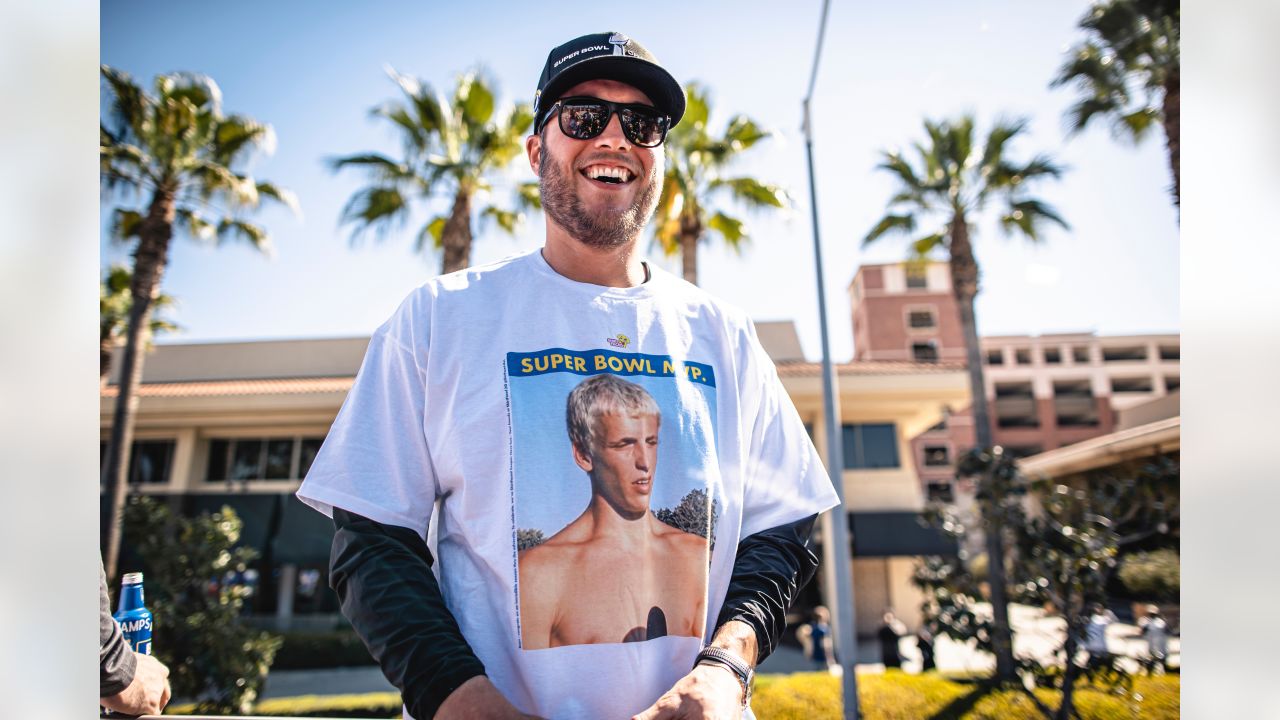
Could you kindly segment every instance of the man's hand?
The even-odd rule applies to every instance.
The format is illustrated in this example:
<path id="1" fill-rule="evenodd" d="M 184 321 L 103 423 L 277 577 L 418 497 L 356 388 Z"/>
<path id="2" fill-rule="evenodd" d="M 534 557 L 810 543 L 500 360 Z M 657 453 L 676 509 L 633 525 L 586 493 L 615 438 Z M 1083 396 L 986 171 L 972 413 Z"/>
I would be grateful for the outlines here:
<path id="1" fill-rule="evenodd" d="M 485 675 L 478 675 L 469 679 L 447 696 L 435 716 L 439 720 L 545 720 L 536 716 L 524 713 L 513 706 L 491 682 Z"/>
<path id="2" fill-rule="evenodd" d="M 115 711 L 131 715 L 159 715 L 170 699 L 169 670 L 165 665 L 151 655 L 136 654 L 136 667 L 133 681 L 125 690 L 116 695 L 100 698 L 101 705 Z"/>
<path id="3" fill-rule="evenodd" d="M 630 720 L 738 720 L 742 714 L 742 686 L 733 672 L 724 667 L 709 664 L 697 666 L 647 709 L 635 716 Z"/>

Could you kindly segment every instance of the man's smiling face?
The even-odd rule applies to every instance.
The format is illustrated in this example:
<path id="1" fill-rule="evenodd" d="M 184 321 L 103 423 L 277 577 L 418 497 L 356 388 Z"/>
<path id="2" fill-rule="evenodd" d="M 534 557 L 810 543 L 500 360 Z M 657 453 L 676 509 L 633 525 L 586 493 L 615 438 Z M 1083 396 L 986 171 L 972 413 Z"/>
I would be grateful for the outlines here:
<path id="1" fill-rule="evenodd" d="M 527 147 L 531 164 L 539 175 L 543 207 L 551 221 L 584 244 L 600 248 L 618 247 L 639 236 L 652 214 L 660 194 L 664 167 L 664 147 L 645 148 L 633 144 L 622 131 L 620 119 L 614 113 L 601 135 L 587 140 L 576 140 L 564 135 L 560 129 L 558 115 L 549 119 L 542 133 L 528 138 Z M 602 79 L 583 82 L 568 89 L 562 97 L 587 96 L 618 103 L 653 104 L 644 93 L 625 83 Z"/>

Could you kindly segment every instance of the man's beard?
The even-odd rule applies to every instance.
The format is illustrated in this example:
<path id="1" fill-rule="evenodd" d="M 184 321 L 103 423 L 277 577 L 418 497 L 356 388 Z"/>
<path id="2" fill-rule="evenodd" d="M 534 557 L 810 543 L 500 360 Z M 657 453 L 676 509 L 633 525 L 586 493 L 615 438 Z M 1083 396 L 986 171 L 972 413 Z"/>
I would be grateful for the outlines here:
<path id="1" fill-rule="evenodd" d="M 574 191 L 571 181 L 552 158 L 545 142 L 539 164 L 540 191 L 543 209 L 552 220 L 578 241 L 596 249 L 613 249 L 632 241 L 638 237 L 656 207 L 661 181 L 655 171 L 646 179 L 637 175 L 633 181 L 644 184 L 631 206 L 620 212 L 605 208 L 592 213 L 585 206 L 582 200 Z"/>

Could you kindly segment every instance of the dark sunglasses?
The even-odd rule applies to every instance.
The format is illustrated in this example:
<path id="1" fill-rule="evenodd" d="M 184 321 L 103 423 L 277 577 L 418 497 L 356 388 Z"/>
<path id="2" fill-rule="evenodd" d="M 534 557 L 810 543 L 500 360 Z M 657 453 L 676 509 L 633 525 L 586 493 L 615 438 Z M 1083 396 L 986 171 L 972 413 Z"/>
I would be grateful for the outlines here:
<path id="1" fill-rule="evenodd" d="M 546 112 L 539 123 L 539 131 L 558 111 L 560 130 L 568 137 L 579 140 L 589 140 L 603 133 L 613 115 L 617 114 L 625 137 L 635 145 L 648 148 L 655 147 L 663 143 L 670 124 L 670 117 L 647 105 L 616 103 L 588 96 L 576 96 L 558 99 Z"/>

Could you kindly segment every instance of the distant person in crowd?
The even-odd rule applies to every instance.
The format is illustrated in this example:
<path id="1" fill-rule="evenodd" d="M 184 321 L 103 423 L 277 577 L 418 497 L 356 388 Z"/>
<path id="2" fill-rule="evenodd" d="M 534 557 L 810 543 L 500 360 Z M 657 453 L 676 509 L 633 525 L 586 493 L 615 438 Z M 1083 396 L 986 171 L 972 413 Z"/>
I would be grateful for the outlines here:
<path id="1" fill-rule="evenodd" d="M 1153 665 L 1158 664 L 1162 670 L 1167 669 L 1168 641 L 1168 624 L 1162 616 L 1159 607 L 1153 604 L 1146 606 L 1146 616 L 1140 619 L 1138 623 L 1142 635 L 1148 643 L 1148 655 Z"/>
<path id="2" fill-rule="evenodd" d="M 899 645 L 899 641 L 904 632 L 905 628 L 892 611 L 888 609 L 883 616 L 883 623 L 877 634 L 881 649 L 882 661 L 886 669 L 891 668 L 900 668 L 902 663 Z"/>
<path id="3" fill-rule="evenodd" d="M 927 626 L 922 624 L 917 633 L 915 639 L 917 647 L 921 655 L 922 664 L 921 668 L 921 672 L 927 672 L 936 669 L 934 654 L 934 638 Z"/>
<path id="4" fill-rule="evenodd" d="M 105 572 L 100 563 L 100 704 L 108 709 L 129 715 L 159 715 L 170 699 L 169 669 L 153 656 L 134 652 L 124 637 L 121 628 L 112 616 Z"/>
<path id="5" fill-rule="evenodd" d="M 834 655 L 830 624 L 830 613 L 826 607 L 819 605 L 814 609 L 812 621 L 804 626 L 809 642 L 809 646 L 807 654 L 816 669 L 828 671 L 833 662 Z"/>
<path id="6" fill-rule="evenodd" d="M 1084 643 L 1085 649 L 1089 654 L 1089 660 L 1090 666 L 1105 663 L 1110 657 L 1106 637 L 1107 628 L 1116 620 L 1115 615 L 1098 603 L 1091 604 L 1089 620 L 1086 625 Z"/>

